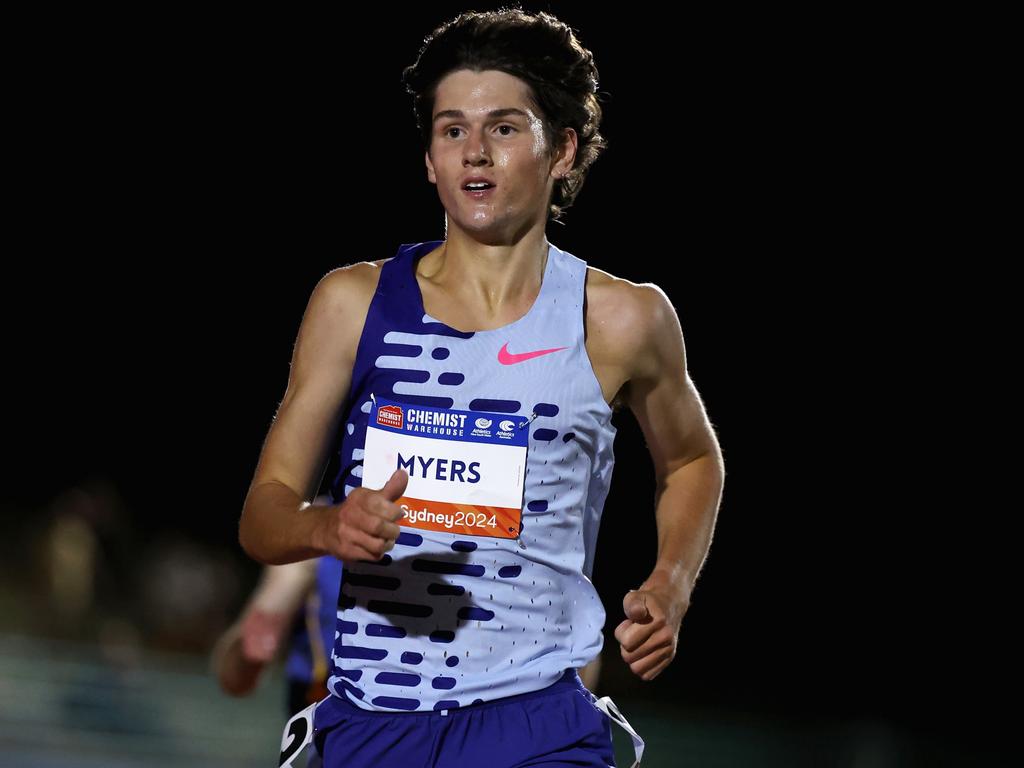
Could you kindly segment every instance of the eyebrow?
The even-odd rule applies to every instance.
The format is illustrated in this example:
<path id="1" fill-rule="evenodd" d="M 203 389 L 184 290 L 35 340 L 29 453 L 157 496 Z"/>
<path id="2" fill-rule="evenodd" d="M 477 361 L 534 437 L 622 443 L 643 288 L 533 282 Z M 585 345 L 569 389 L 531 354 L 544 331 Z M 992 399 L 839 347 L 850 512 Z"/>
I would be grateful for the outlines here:
<path id="1" fill-rule="evenodd" d="M 517 108 L 504 108 L 490 111 L 487 117 L 494 118 L 504 117 L 512 115 L 526 118 L 530 118 L 527 113 Z M 439 120 L 447 118 L 465 118 L 465 113 L 460 110 L 444 110 L 439 112 L 434 116 L 433 121 L 435 123 Z"/>

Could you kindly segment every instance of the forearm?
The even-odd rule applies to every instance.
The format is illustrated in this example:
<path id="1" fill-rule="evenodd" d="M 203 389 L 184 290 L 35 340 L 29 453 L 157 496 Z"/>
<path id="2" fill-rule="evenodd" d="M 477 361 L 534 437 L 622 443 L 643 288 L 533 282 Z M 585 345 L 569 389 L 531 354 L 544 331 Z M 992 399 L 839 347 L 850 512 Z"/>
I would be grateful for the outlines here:
<path id="1" fill-rule="evenodd" d="M 316 588 L 317 558 L 281 565 L 272 565 L 264 567 L 259 584 L 253 593 L 247 610 L 291 617 L 301 608 L 310 592 Z"/>
<path id="2" fill-rule="evenodd" d="M 239 543 L 248 555 L 259 562 L 270 565 L 279 565 L 317 557 L 326 553 L 320 546 L 319 527 L 327 506 L 307 504 L 289 487 L 277 482 L 267 482 L 252 488 L 246 498 L 239 526 Z"/>
<path id="3" fill-rule="evenodd" d="M 656 510 L 658 537 L 658 551 L 656 564 L 648 581 L 672 587 L 688 602 L 709 549 L 717 517 L 724 480 L 724 466 L 720 451 L 717 446 L 667 475 L 659 489 Z"/>

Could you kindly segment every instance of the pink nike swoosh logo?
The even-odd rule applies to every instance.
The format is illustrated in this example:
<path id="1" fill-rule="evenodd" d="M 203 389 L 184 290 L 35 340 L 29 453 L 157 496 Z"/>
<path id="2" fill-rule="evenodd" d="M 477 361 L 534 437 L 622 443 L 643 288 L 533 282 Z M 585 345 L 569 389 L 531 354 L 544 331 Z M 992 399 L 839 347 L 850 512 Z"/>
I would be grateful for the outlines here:
<path id="1" fill-rule="evenodd" d="M 512 365 L 541 356 L 566 349 L 568 347 L 563 347 L 547 349 L 521 353 L 510 353 L 507 349 L 507 343 L 498 351 L 498 362 L 504 365 Z"/>

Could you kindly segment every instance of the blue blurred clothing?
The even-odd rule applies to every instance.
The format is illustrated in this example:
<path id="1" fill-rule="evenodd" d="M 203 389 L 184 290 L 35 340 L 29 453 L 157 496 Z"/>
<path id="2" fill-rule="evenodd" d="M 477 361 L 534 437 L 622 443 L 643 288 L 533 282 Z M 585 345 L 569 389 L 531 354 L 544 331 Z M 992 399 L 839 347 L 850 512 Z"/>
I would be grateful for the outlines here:
<path id="1" fill-rule="evenodd" d="M 286 663 L 286 676 L 289 681 L 308 684 L 325 680 L 331 666 L 331 651 L 335 641 L 337 602 L 342 576 L 342 563 L 332 556 L 325 555 L 318 559 L 316 570 L 316 587 L 315 604 L 307 603 L 306 615 L 297 619 L 290 645 L 290 650 Z M 314 609 L 317 617 L 316 638 L 311 642 L 310 625 Z"/>

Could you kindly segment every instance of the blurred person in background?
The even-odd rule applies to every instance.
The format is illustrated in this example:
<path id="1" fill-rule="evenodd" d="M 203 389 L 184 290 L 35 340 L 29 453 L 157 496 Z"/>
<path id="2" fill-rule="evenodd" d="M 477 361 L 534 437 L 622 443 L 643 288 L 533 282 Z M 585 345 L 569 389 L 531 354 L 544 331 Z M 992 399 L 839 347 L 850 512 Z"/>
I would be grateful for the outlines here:
<path id="1" fill-rule="evenodd" d="M 328 695 L 326 682 L 331 664 L 330 649 L 333 645 L 337 595 L 342 575 L 341 562 L 332 556 L 326 556 L 279 566 L 265 566 L 259 583 L 239 618 L 219 639 L 211 655 L 212 669 L 223 691 L 234 696 L 246 696 L 255 690 L 265 669 L 287 651 L 285 662 L 286 690 L 285 694 L 286 718 Z M 318 768 L 323 764 L 315 750 L 308 750 L 305 765 L 309 768 Z"/>
<path id="2" fill-rule="evenodd" d="M 258 584 L 237 620 L 218 640 L 211 655 L 212 668 L 223 691 L 234 696 L 245 696 L 255 690 L 266 667 L 283 654 L 286 646 L 285 672 L 287 683 L 286 712 L 289 716 L 328 695 L 326 684 L 332 661 L 338 594 L 342 577 L 342 563 L 329 554 L 320 557 L 278 566 L 265 566 Z M 328 502 L 329 496 L 317 496 L 318 503 Z"/>

